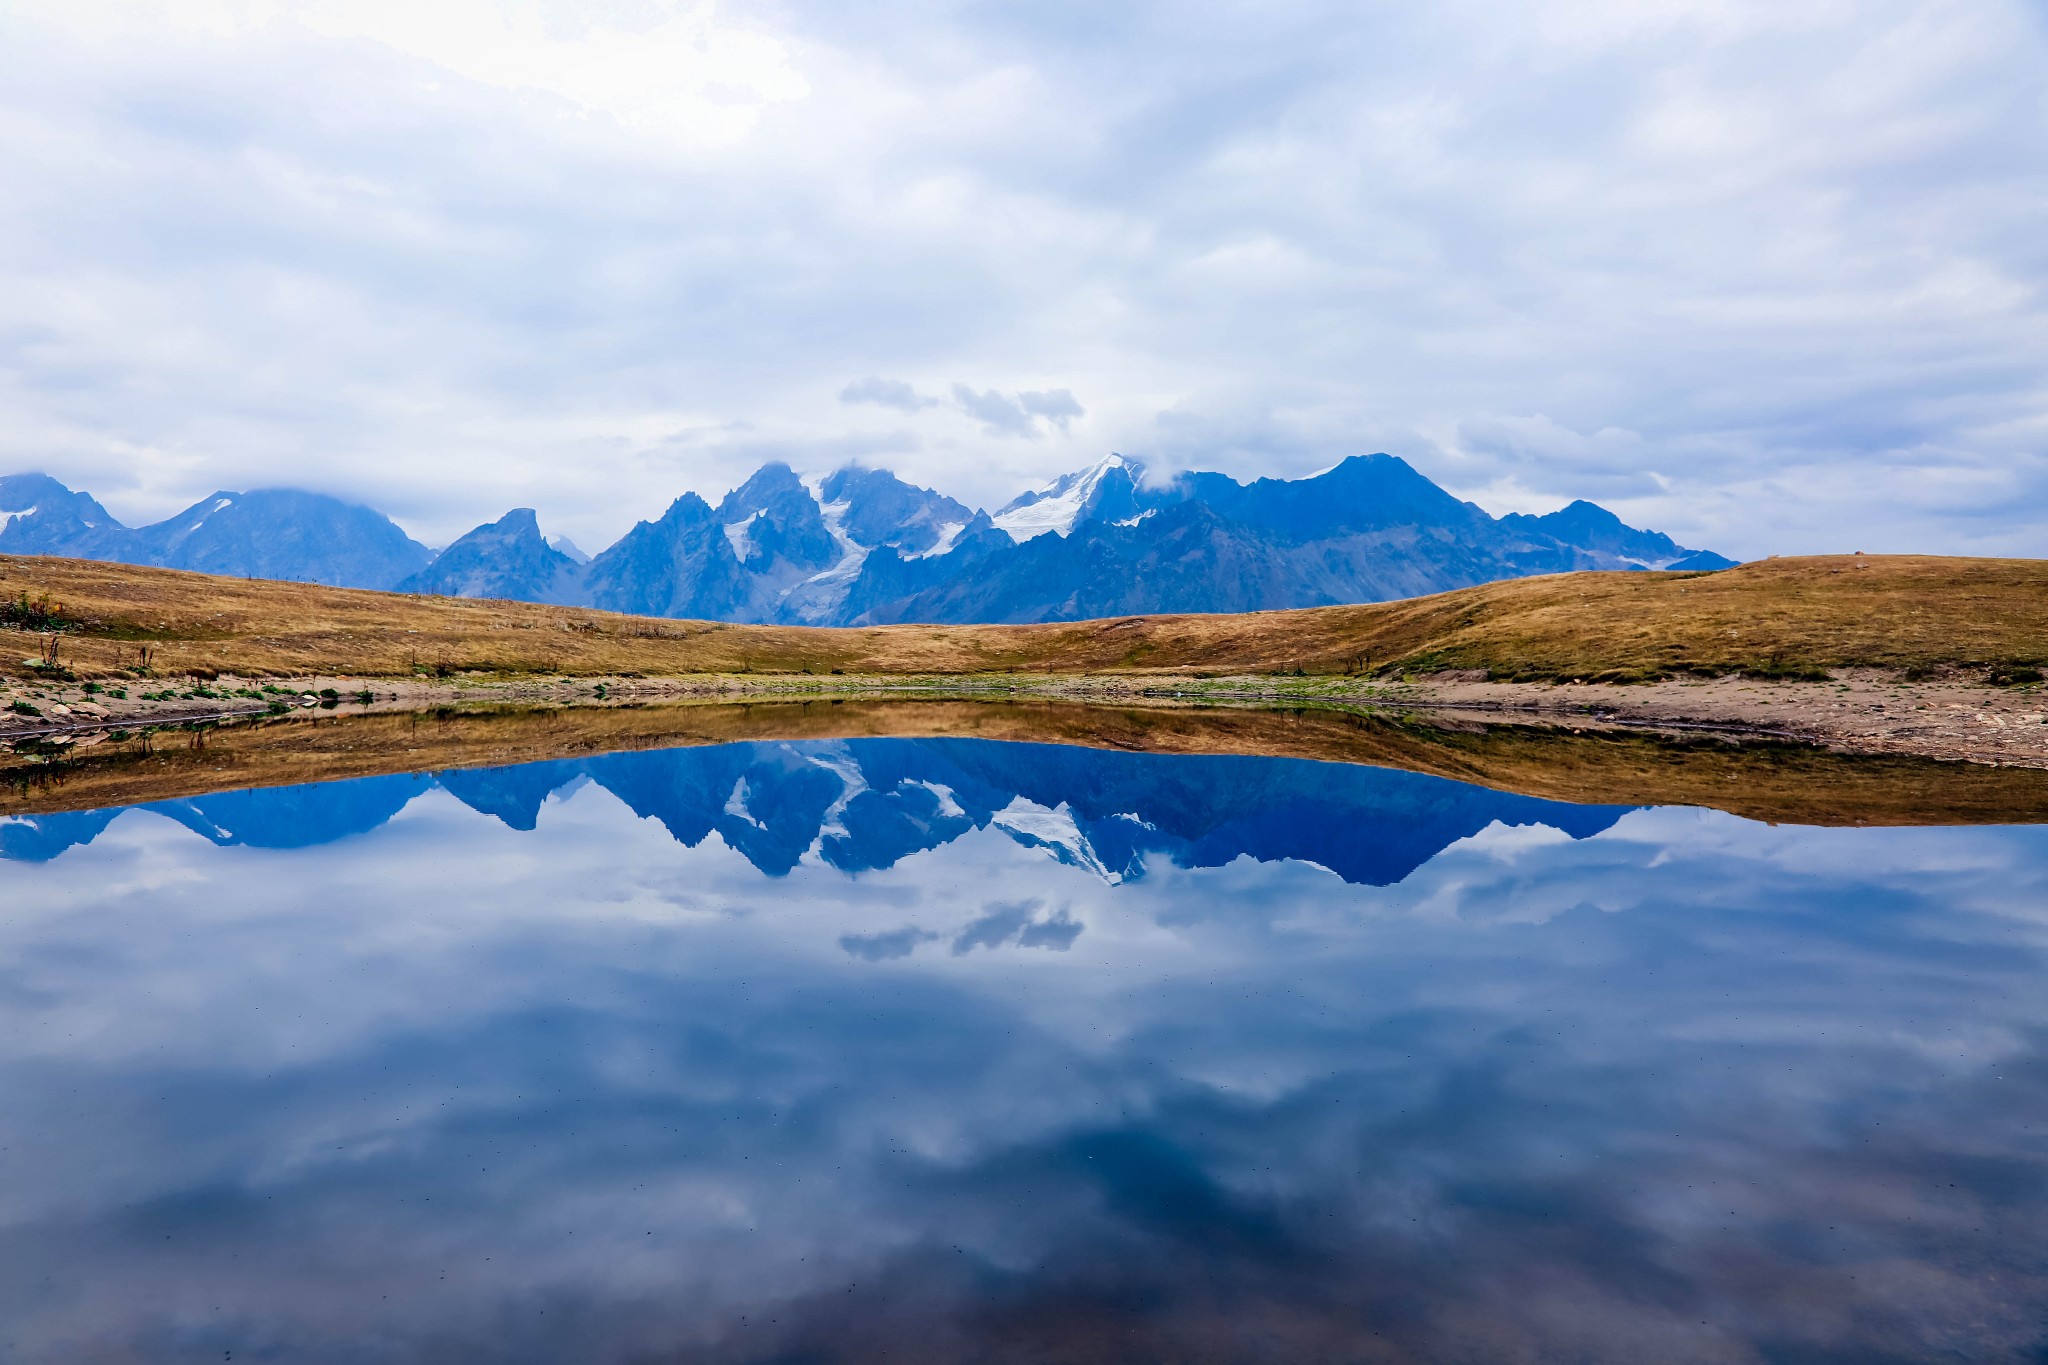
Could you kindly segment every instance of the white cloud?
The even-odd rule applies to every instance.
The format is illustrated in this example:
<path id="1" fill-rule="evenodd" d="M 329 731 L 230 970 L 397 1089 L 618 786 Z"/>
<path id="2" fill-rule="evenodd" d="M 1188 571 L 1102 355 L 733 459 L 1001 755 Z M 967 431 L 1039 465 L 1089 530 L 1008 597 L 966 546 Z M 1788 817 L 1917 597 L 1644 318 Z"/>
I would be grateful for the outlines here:
<path id="1" fill-rule="evenodd" d="M 0 18 L 0 468 L 48 468 L 132 517 L 160 514 L 218 486 L 312 483 L 373 499 L 432 541 L 525 503 L 585 544 L 601 544 L 687 486 L 715 495 L 763 458 L 863 458 L 987 505 L 1108 451 L 1247 474 L 1304 474 L 1356 450 L 1389 449 L 1500 510 L 1600 497 L 1691 542 L 1749 554 L 1835 545 L 2046 553 L 2048 364 L 2047 24 L 2015 0 L 1664 4 L 1267 6 L 988 9 L 933 0 L 899 6 L 230 0 L 172 5 L 18 0 Z"/>
<path id="2" fill-rule="evenodd" d="M 990 434 L 1037 439 L 1047 427 L 1068 433 L 1074 421 L 1085 416 L 1085 410 L 1069 390 L 1029 391 L 1007 394 L 993 389 L 978 391 L 968 385 L 955 383 L 951 391 L 955 405 Z"/>
<path id="3" fill-rule="evenodd" d="M 908 412 L 912 412 L 938 405 L 940 400 L 923 395 L 907 382 L 873 376 L 848 383 L 840 392 L 840 402 L 850 404 L 872 404 Z"/>

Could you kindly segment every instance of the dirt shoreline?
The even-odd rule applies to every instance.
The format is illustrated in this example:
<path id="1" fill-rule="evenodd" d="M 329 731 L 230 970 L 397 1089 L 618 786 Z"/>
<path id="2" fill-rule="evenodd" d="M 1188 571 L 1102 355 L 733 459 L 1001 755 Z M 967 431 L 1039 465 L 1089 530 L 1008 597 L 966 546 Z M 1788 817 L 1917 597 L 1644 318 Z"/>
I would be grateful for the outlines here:
<path id="1" fill-rule="evenodd" d="M 1630 727 L 1794 740 L 1849 754 L 1884 754 L 2048 769 L 2048 697 L 2039 685 L 1995 687 L 1964 677 L 1916 680 L 1882 670 L 1841 670 L 1829 682 L 1769 681 L 1732 677 L 1628 685 L 1489 682 L 1474 674 L 1439 674 L 1400 682 L 1258 676 L 1207 678 L 1172 674 L 835 677 L 706 675 L 665 678 L 375 678 L 318 676 L 286 680 L 221 677 L 204 683 L 132 682 L 88 694 L 80 684 L 12 683 L 0 688 L 0 744 L 12 749 L 87 747 L 111 732 L 281 714 L 361 714 L 479 703 L 606 705 L 679 698 L 763 699 L 940 696 L 1118 701 L 1151 699 L 1278 706 L 1332 704 L 1447 712 L 1526 723 Z"/>

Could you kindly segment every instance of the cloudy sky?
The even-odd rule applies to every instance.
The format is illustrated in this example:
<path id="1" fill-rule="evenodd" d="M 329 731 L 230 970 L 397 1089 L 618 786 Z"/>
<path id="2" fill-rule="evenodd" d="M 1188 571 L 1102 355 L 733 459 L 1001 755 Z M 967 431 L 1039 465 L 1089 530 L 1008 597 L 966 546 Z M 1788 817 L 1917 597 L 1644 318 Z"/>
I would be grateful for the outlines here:
<path id="1" fill-rule="evenodd" d="M 216 489 L 295 483 L 369 500 L 437 543 L 518 503 L 591 546 L 692 488 L 714 497 L 770 457 L 813 471 L 859 459 L 987 505 L 1115 449 L 1154 465 L 1300 476 L 1350 453 L 1389 449 L 1489 511 L 1544 510 L 1585 495 L 1691 542 L 1745 555 L 1847 548 L 2048 554 L 2048 5 L 2044 0 L 1570 0 L 1550 4 L 1414 3 L 671 3 L 667 0 L 0 0 L 0 470 L 46 469 L 140 522 Z"/>

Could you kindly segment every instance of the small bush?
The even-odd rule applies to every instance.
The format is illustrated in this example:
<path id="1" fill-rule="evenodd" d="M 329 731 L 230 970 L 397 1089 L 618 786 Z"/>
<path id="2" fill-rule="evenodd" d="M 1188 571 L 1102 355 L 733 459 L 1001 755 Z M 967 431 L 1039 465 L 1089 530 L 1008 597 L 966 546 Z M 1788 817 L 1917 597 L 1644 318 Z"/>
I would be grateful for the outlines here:
<path id="1" fill-rule="evenodd" d="M 8 710 L 16 714 L 32 717 L 40 717 L 43 712 L 27 701 L 17 700 L 9 705 Z"/>
<path id="2" fill-rule="evenodd" d="M 0 624 L 35 632 L 49 632 L 63 629 L 77 623 L 64 616 L 60 604 L 53 603 L 46 593 L 32 600 L 25 590 L 17 601 L 0 602 Z"/>

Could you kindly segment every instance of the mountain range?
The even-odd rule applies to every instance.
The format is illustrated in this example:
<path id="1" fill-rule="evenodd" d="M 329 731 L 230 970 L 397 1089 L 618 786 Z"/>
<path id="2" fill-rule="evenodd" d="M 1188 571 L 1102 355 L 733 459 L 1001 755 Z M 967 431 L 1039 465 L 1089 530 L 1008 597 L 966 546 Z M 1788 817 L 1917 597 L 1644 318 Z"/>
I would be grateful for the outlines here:
<path id="1" fill-rule="evenodd" d="M 1588 569 L 1720 569 L 1735 562 L 1626 525 L 1608 510 L 1581 500 L 1551 514 L 1494 516 L 1449 494 L 1394 455 L 1353 456 L 1308 479 L 1239 481 L 1203 471 L 1149 483 L 1136 462 L 1115 454 L 986 513 L 882 470 L 848 467 L 814 480 L 771 462 L 715 505 L 690 492 L 592 558 L 543 534 L 533 509 L 516 509 L 433 552 L 374 509 L 291 488 L 213 494 L 161 523 L 129 529 L 90 496 L 39 473 L 0 478 L 0 553 L 59 555 L 342 586 L 591 606 L 637 614 L 746 622 L 829 625 L 1056 621 L 1159 612 L 1229 612 L 1390 600 L 1517 576 Z"/>

